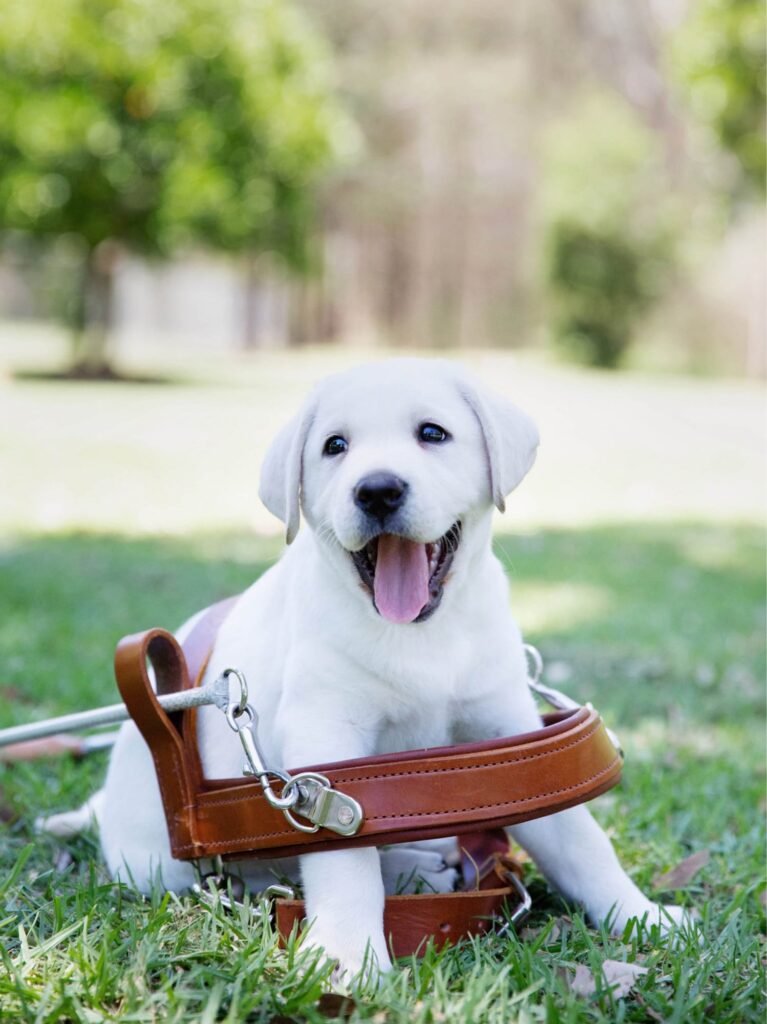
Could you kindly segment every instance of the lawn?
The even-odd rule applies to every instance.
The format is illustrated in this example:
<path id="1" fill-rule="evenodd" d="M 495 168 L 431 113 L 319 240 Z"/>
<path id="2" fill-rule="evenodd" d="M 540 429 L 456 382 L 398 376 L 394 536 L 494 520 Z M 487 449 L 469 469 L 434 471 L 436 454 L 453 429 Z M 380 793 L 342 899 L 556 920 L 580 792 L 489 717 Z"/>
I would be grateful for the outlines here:
<path id="1" fill-rule="evenodd" d="M 293 949 L 278 950 L 267 923 L 199 908 L 188 898 L 141 899 L 108 883 L 92 836 L 62 846 L 33 836 L 36 815 L 76 805 L 103 777 L 105 755 L 1 767 L 0 1021 L 323 1021 L 332 1015 L 383 1022 L 763 1021 L 764 1014 L 764 564 L 760 389 L 748 384 L 572 371 L 497 354 L 475 353 L 470 360 L 484 376 L 503 384 L 543 424 L 540 462 L 497 525 L 497 550 L 508 570 L 513 607 L 528 639 L 545 654 L 550 682 L 597 704 L 628 753 L 624 782 L 593 805 L 635 880 L 662 900 L 682 902 L 701 913 L 701 933 L 667 949 L 645 933 L 612 938 L 590 928 L 527 867 L 535 908 L 520 936 L 492 937 L 400 966 L 375 993 L 355 989 L 344 1007 L 323 995 L 329 970 Z M 276 353 L 249 360 L 220 360 L 207 380 L 203 363 L 162 366 L 177 377 L 173 386 L 66 385 L 0 378 L 0 725 L 112 702 L 111 653 L 120 634 L 155 624 L 172 627 L 197 607 L 245 586 L 280 553 L 280 537 L 256 500 L 257 467 L 269 435 L 321 370 L 350 361 L 346 352 L 314 350 L 293 358 Z M 578 965 L 598 972 L 604 959 L 631 961 L 648 970 L 621 999 L 599 984 L 594 995 L 580 995 L 571 987 Z M 0 330 L 0 365 L 31 365 L 49 357 L 52 342 Z M 709 862 L 677 892 L 656 891 L 659 876 L 693 852 L 709 851 Z"/>

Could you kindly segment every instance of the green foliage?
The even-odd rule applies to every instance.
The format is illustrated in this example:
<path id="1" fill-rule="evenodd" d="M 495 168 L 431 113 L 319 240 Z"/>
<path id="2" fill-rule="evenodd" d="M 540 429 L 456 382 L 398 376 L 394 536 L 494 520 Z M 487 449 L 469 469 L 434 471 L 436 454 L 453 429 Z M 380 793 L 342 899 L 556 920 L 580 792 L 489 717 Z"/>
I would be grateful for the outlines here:
<path id="1" fill-rule="evenodd" d="M 713 131 L 720 145 L 735 156 L 739 173 L 733 192 L 739 196 L 764 195 L 767 170 L 767 152 L 765 136 L 765 9 L 762 0 L 699 0 L 690 7 L 690 16 L 674 43 L 672 54 L 677 73 L 686 87 L 694 114 Z"/>
<path id="2" fill-rule="evenodd" d="M 332 155 L 339 121 L 324 84 L 322 54 L 301 19 L 277 0 L 67 0 L 39 0 L 34 4 L 8 4 L 0 15 L 0 226 L 42 235 L 76 234 L 91 249 L 109 238 L 146 253 L 166 254 L 197 240 L 228 250 L 271 247 L 296 264 L 303 258 L 308 209 L 307 187 Z"/>
<path id="3" fill-rule="evenodd" d="M 554 124 L 545 137 L 543 179 L 541 189 L 544 248 L 544 277 L 552 334 L 559 346 L 572 357 L 589 365 L 616 367 L 630 342 L 635 322 L 660 289 L 661 275 L 669 253 L 665 215 L 656 198 L 662 191 L 662 169 L 652 133 L 644 127 L 629 106 L 614 96 L 595 95 L 582 102 L 572 113 Z"/>
<path id="4" fill-rule="evenodd" d="M 343 143 L 344 123 L 328 92 L 324 51 L 297 12 L 280 0 L 38 0 L 34 4 L 12 3 L 0 8 L 0 230 L 19 232 L 48 244 L 55 239 L 77 254 L 82 266 L 68 316 L 76 331 L 95 324 L 94 364 L 101 362 L 111 299 L 111 277 L 118 246 L 163 258 L 197 242 L 227 251 L 270 250 L 295 269 L 307 268 L 312 185 Z"/>

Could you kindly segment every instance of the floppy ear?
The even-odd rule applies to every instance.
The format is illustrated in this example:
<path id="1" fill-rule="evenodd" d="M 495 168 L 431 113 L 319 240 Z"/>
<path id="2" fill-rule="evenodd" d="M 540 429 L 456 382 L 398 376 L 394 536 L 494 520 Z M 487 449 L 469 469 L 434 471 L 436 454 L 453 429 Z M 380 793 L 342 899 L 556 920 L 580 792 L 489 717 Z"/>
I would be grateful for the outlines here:
<path id="1" fill-rule="evenodd" d="M 460 387 L 462 394 L 478 420 L 483 437 L 489 469 L 491 493 L 494 504 L 501 512 L 505 511 L 505 498 L 521 481 L 533 465 L 539 441 L 539 433 L 534 423 L 524 412 L 501 396 L 480 390 L 474 386 L 461 382 Z"/>
<path id="2" fill-rule="evenodd" d="M 303 471 L 303 454 L 307 437 L 314 415 L 314 407 L 308 405 L 285 426 L 278 433 L 270 445 L 261 468 L 259 495 L 266 508 L 286 524 L 286 540 L 289 545 L 297 534 L 300 523 L 300 500 Z"/>

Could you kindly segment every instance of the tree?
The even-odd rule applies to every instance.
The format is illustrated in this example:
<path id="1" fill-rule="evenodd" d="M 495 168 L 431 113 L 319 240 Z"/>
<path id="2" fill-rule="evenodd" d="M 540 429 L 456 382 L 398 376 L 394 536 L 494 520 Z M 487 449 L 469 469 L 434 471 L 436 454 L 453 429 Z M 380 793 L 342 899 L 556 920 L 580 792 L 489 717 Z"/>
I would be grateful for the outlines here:
<path id="1" fill-rule="evenodd" d="M 759 197 L 764 195 L 767 170 L 767 143 L 765 136 L 765 12 L 763 0 L 700 0 L 691 7 L 689 16 L 674 42 L 672 54 L 678 75 L 686 87 L 694 114 L 713 131 L 720 145 L 735 157 L 738 173 L 732 189 L 737 198 Z"/>
<path id="2" fill-rule="evenodd" d="M 553 339 L 563 351 L 579 362 L 602 367 L 617 367 L 629 345 L 636 322 L 657 295 L 671 256 L 670 223 L 664 208 L 669 192 L 657 139 L 627 103 L 613 94 L 596 93 L 574 102 L 570 109 L 543 134 L 540 204 L 546 297 Z"/>
<path id="3" fill-rule="evenodd" d="M 230 252 L 270 250 L 295 269 L 307 268 L 312 185 L 336 153 L 345 123 L 327 88 L 325 51 L 298 12 L 279 0 L 35 0 L 35 4 L 11 3 L 0 8 L 0 229 L 22 232 L 43 244 L 66 237 L 81 250 L 82 283 L 68 313 L 80 350 L 80 361 L 93 373 L 105 365 L 115 255 L 122 249 L 164 258 L 197 242 Z"/>

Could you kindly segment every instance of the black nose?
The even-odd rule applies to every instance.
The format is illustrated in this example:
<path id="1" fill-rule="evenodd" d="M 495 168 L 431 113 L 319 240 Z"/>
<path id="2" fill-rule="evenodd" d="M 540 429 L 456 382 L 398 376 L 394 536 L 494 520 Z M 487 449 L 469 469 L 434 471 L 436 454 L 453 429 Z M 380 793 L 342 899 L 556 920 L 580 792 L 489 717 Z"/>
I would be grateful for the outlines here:
<path id="1" fill-rule="evenodd" d="M 364 477 L 356 486 L 354 492 L 355 504 L 365 513 L 383 521 L 389 514 L 397 510 L 404 502 L 408 486 L 406 482 L 390 473 L 384 472 L 377 472 Z"/>

